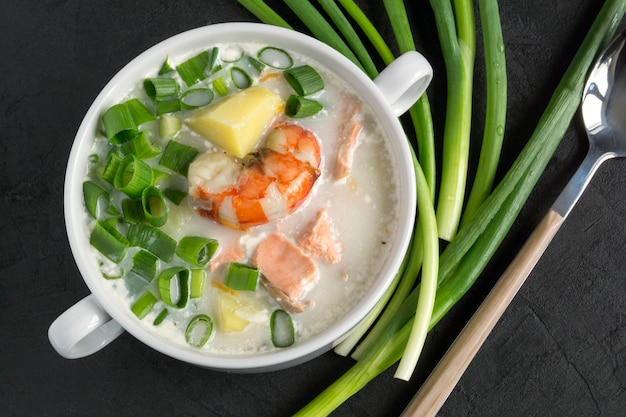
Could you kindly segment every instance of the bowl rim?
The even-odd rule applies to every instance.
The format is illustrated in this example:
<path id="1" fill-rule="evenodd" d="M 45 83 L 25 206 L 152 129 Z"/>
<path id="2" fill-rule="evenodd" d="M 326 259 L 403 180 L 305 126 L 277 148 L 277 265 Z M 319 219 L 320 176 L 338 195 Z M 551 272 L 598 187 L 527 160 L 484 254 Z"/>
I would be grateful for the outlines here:
<path id="1" fill-rule="evenodd" d="M 408 248 L 414 225 L 416 193 L 412 159 L 409 145 L 399 121 L 392 111 L 383 95 L 370 78 L 348 59 L 327 45 L 303 33 L 262 23 L 230 22 L 208 25 L 185 31 L 164 40 L 149 48 L 126 64 L 105 86 L 93 101 L 84 117 L 74 138 L 67 165 L 64 187 L 64 211 L 67 234 L 73 256 L 83 280 L 105 311 L 128 332 L 143 343 L 168 356 L 199 366 L 220 370 L 253 372 L 281 369 L 304 362 L 327 351 L 342 338 L 373 308 L 393 279 Z M 346 82 L 363 98 L 378 117 L 381 128 L 391 138 L 390 149 L 394 158 L 401 192 L 398 229 L 388 256 L 383 264 L 378 277 L 359 302 L 341 319 L 317 335 L 286 349 L 245 356 L 226 356 L 191 350 L 173 343 L 168 343 L 148 330 L 145 326 L 120 308 L 113 298 L 107 295 L 103 284 L 97 282 L 102 279 L 101 273 L 93 268 L 93 257 L 88 249 L 89 243 L 84 227 L 84 206 L 82 200 L 82 183 L 86 175 L 85 161 L 92 144 L 101 111 L 122 97 L 121 91 L 146 76 L 149 71 L 158 69 L 167 55 L 177 55 L 219 42 L 243 42 L 253 38 L 255 43 L 269 44 L 298 52 L 321 63 Z"/>

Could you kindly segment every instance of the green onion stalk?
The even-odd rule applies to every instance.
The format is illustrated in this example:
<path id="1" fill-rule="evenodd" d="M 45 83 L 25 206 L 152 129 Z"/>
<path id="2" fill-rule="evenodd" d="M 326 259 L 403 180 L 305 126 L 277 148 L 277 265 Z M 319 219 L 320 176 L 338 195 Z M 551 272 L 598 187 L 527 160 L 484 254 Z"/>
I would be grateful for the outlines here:
<path id="1" fill-rule="evenodd" d="M 437 294 L 430 325 L 431 329 L 467 291 L 482 271 L 508 231 L 567 130 L 579 106 L 585 77 L 596 54 L 613 35 L 626 10 L 626 0 L 607 0 L 595 20 L 584 41 L 554 93 L 531 138 L 509 172 L 479 210 L 474 218 L 458 235 L 470 236 L 476 233 L 476 237 L 470 245 L 462 250 L 452 242 L 442 254 L 442 260 L 451 248 L 460 253 L 459 261 L 447 269 L 446 279 L 442 281 L 442 272 L 440 271 L 440 285 Z M 394 364 L 400 359 L 412 326 L 411 305 L 416 299 L 417 288 L 407 299 L 405 304 L 388 328 L 355 365 L 295 415 L 300 416 L 316 416 L 327 415 L 367 384 L 367 382 Z M 481 225 L 478 219 L 491 211 L 493 212 L 486 224 Z M 483 5 L 496 0 L 481 0 Z"/>
<path id="2" fill-rule="evenodd" d="M 491 192 L 500 157 L 503 140 L 507 106 L 507 81 L 505 51 L 500 19 L 497 6 L 494 2 L 479 0 L 480 13 L 483 18 L 481 24 L 483 32 L 486 75 L 486 81 L 487 87 L 486 114 L 483 138 L 476 174 L 461 220 L 461 228 L 468 222 Z"/>
<path id="3" fill-rule="evenodd" d="M 441 182 L 437 205 L 437 219 L 440 238 L 450 241 L 455 237 L 462 213 L 468 165 L 472 106 L 472 90 L 475 49 L 475 27 L 472 0 L 467 0 L 430 0 L 435 18 L 446 68 L 447 80 L 447 96 L 446 119 L 444 129 Z"/>

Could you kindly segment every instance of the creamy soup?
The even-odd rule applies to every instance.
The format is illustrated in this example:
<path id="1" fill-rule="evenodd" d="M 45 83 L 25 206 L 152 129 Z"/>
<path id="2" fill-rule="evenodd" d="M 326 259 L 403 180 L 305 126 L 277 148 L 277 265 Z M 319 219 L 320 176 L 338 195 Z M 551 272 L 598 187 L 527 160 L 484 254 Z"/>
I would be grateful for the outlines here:
<path id="1" fill-rule="evenodd" d="M 100 264 L 106 284 L 119 302 L 133 312 L 149 331 L 180 345 L 214 354 L 243 355 L 280 349 L 273 344 L 270 319 L 274 311 L 283 310 L 292 320 L 296 344 L 328 328 L 357 303 L 378 275 L 397 229 L 398 178 L 385 139 L 372 114 L 347 85 L 318 63 L 288 51 L 294 67 L 309 65 L 323 79 L 323 89 L 305 96 L 316 103 L 313 114 L 305 117 L 290 117 L 285 114 L 288 97 L 299 94 L 285 78 L 284 69 L 257 65 L 259 59 L 275 66 L 285 66 L 283 51 L 264 51 L 265 46 L 249 43 L 240 45 L 217 45 L 207 48 L 211 58 L 198 81 L 189 86 L 176 69 L 179 65 L 203 51 L 195 51 L 184 57 L 167 57 L 167 64 L 175 70 L 158 75 L 158 67 L 145 77 L 176 80 L 178 98 L 190 89 L 199 88 L 213 100 L 196 108 L 185 108 L 160 115 L 140 126 L 150 144 L 161 152 L 143 159 L 153 169 L 153 185 L 160 190 L 177 190 L 182 200 L 174 202 L 166 197 L 167 220 L 162 226 L 153 226 L 177 242 L 188 236 L 206 237 L 217 241 L 217 248 L 210 262 L 200 268 L 187 263 L 176 254 L 169 260 L 157 259 L 153 278 L 138 273 L 132 259 L 141 249 L 130 242 L 121 259 L 110 260 L 96 244 L 93 251 Z M 230 200 L 248 193 L 251 186 L 241 178 L 269 165 L 267 155 L 274 155 L 282 163 L 296 151 L 272 152 L 275 140 L 269 137 L 278 127 L 297 125 L 296 136 L 313 135 L 319 146 L 319 160 L 311 162 L 310 153 L 304 156 L 309 189 L 292 194 L 274 185 L 275 198 L 260 201 L 261 213 L 253 213 L 249 207 L 239 208 L 229 200 L 216 209 L 216 195 L 227 194 Z M 261 132 L 245 155 L 237 156 L 193 124 L 193 118 L 250 88 L 263 88 L 277 108 L 260 122 Z M 86 213 L 86 233 L 91 234 L 96 224 L 106 222 L 127 238 L 133 223 L 145 224 L 145 220 L 131 220 L 123 200 L 139 201 L 140 197 L 129 197 L 102 178 L 112 151 L 124 156 L 132 152 L 127 144 L 112 145 L 103 130 L 95 135 L 92 159 L 87 163 L 87 179 L 108 192 L 111 204 L 95 217 Z M 184 176 L 160 165 L 162 154 L 170 140 L 197 150 Z M 194 283 L 171 280 L 169 304 L 159 287 L 159 274 L 174 266 L 203 271 L 196 274 Z M 231 261 L 247 267 L 259 276 L 251 290 L 234 289 L 228 285 L 227 275 Z M 207 341 L 199 341 L 188 328 L 191 319 L 200 315 L 207 316 L 214 326 Z M 119 102 L 137 98 L 153 113 L 158 109 L 157 102 L 146 93 L 143 80 L 138 80 L 136 88 Z M 216 157 L 232 168 L 232 172 L 213 172 Z M 279 176 L 274 165 L 260 174 L 260 181 Z M 289 267 L 280 263 L 291 256 L 298 265 Z M 189 295 L 176 285 L 195 285 Z M 287 252 L 272 253 L 279 244 L 289 248 Z M 242 220 L 249 212 L 256 222 L 246 223 Z M 263 253 L 271 253 L 275 258 L 263 263 Z M 165 137 L 166 120 L 175 126 Z M 185 307 L 178 308 L 175 303 L 186 297 Z M 290 269 L 307 275 L 294 277 Z M 295 171 L 305 172 L 299 161 Z M 269 58 L 259 51 L 276 54 Z M 145 304 L 137 305 L 142 296 Z"/>

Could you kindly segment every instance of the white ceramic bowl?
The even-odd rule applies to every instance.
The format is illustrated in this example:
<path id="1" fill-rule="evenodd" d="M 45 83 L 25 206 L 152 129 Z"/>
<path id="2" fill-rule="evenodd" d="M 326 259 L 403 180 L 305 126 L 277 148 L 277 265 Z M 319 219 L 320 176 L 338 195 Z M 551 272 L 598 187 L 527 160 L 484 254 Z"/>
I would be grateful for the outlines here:
<path id="1" fill-rule="evenodd" d="M 417 53 L 403 56 L 383 72 L 374 82 L 346 58 L 321 42 L 297 32 L 262 24 L 246 23 L 225 23 L 194 29 L 168 39 L 147 50 L 128 64 L 109 82 L 91 105 L 77 133 L 68 162 L 65 185 L 65 218 L 69 242 L 79 270 L 91 294 L 66 311 L 49 328 L 49 339 L 54 348 L 65 358 L 82 357 L 93 353 L 105 346 L 125 330 L 147 345 L 171 357 L 200 366 L 235 372 L 258 372 L 278 369 L 304 362 L 330 349 L 370 311 L 392 280 L 407 249 L 414 223 L 415 211 L 415 184 L 411 154 L 403 131 L 397 117 L 408 109 L 426 88 L 432 76 L 432 70 L 424 58 Z M 322 63 L 351 86 L 370 106 L 388 140 L 400 180 L 401 196 L 398 209 L 400 226 L 391 246 L 390 254 L 371 288 L 354 308 L 324 332 L 291 347 L 269 353 L 247 356 L 228 357 L 211 355 L 169 343 L 151 333 L 126 309 L 122 309 L 107 291 L 95 260 L 91 252 L 87 234 L 84 230 L 82 188 L 88 157 L 92 151 L 92 142 L 103 110 L 117 102 L 154 68 L 159 68 L 165 56 L 177 56 L 218 43 L 229 42 L 246 42 L 250 40 L 295 51 Z"/>

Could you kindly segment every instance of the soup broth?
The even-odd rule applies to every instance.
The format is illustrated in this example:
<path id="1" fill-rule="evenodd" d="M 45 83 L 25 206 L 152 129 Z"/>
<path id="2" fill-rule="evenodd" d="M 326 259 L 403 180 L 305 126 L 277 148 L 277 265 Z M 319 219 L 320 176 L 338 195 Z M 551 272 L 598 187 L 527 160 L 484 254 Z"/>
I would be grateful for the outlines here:
<path id="1" fill-rule="evenodd" d="M 279 349 L 272 342 L 270 319 L 275 310 L 287 310 L 293 322 L 296 344 L 325 330 L 357 304 L 376 278 L 388 254 L 388 248 L 398 228 L 398 180 L 391 155 L 375 116 L 344 81 L 337 78 L 321 64 L 287 50 L 293 67 L 307 65 L 315 69 L 323 81 L 323 89 L 305 97 L 322 105 L 321 111 L 306 117 L 288 117 L 282 107 L 265 127 L 248 156 L 235 157 L 190 127 L 189 120 L 199 109 L 187 108 L 157 116 L 139 127 L 152 145 L 161 149 L 161 154 L 145 158 L 145 162 L 153 169 L 153 185 L 160 190 L 173 189 L 188 193 L 178 204 L 166 198 L 167 221 L 157 228 L 176 242 L 187 236 L 198 236 L 217 240 L 218 246 L 211 263 L 201 268 L 190 266 L 175 254 L 169 261 L 158 259 L 154 278 L 138 275 L 132 259 L 141 249 L 130 244 L 122 260 L 112 261 L 94 246 L 93 253 L 101 268 L 106 285 L 118 302 L 137 314 L 136 302 L 150 293 L 148 305 L 137 318 L 150 332 L 182 346 L 220 355 L 247 355 Z M 312 188 L 290 212 L 261 224 L 248 227 L 237 227 L 206 215 L 201 201 L 194 197 L 187 177 L 160 165 L 160 157 L 169 140 L 188 146 L 199 152 L 194 161 L 205 154 L 216 152 L 226 155 L 241 166 L 253 166 L 265 143 L 269 131 L 278 124 L 296 125 L 314 134 L 319 143 L 320 161 Z M 262 69 L 254 68 L 266 45 L 248 43 L 235 45 L 218 44 L 207 48 L 213 60 L 203 70 L 201 79 L 189 86 L 176 70 L 180 64 L 204 51 L 194 51 L 187 56 L 167 58 L 167 64 L 174 70 L 158 76 L 158 67 L 145 78 L 175 79 L 180 95 L 193 88 L 205 88 L 213 94 L 212 106 L 252 86 L 261 86 L 278 95 L 284 104 L 295 93 L 291 84 L 285 80 L 284 71 L 265 64 Z M 237 290 L 228 286 L 226 278 L 230 261 L 256 268 L 255 254 L 269 236 L 278 236 L 315 266 L 314 278 L 301 288 L 303 293 L 293 310 L 271 291 L 262 267 L 254 290 Z M 111 154 L 128 152 L 128 145 L 113 145 L 104 132 L 96 132 L 91 160 L 86 162 L 86 180 L 98 185 L 110 195 L 109 205 L 95 218 L 85 210 L 85 232 L 91 236 L 98 222 L 109 222 L 122 236 L 127 236 L 132 223 L 127 220 L 123 200 L 134 200 L 119 192 L 102 177 Z M 203 284 L 200 294 L 184 295 L 180 288 L 170 288 L 172 298 L 189 297 L 183 309 L 168 304 L 160 291 L 158 275 L 173 266 L 203 270 Z M 302 237 L 315 232 L 311 225 L 318 225 L 321 217 L 330 235 L 333 248 L 321 245 L 323 250 L 337 252 L 334 259 L 302 248 Z M 189 321 L 201 314 L 211 317 L 213 328 L 210 338 L 200 346 L 191 346 L 186 337 Z M 350 152 L 352 160 L 341 179 L 336 174 L 338 159 L 342 158 L 346 127 L 352 117 L 361 125 L 355 146 Z M 158 105 L 146 92 L 143 80 L 138 80 L 137 85 L 121 102 L 137 97 L 151 112 L 158 112 Z M 162 119 L 173 116 L 181 123 L 172 138 L 162 137 Z M 241 68 L 251 79 L 237 82 L 233 67 Z M 277 54 L 269 64 L 281 67 L 282 51 Z M 359 110 L 351 114 L 345 110 L 351 106 Z M 195 167 L 191 161 L 189 176 Z"/>

